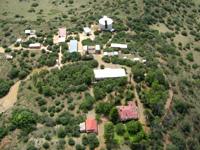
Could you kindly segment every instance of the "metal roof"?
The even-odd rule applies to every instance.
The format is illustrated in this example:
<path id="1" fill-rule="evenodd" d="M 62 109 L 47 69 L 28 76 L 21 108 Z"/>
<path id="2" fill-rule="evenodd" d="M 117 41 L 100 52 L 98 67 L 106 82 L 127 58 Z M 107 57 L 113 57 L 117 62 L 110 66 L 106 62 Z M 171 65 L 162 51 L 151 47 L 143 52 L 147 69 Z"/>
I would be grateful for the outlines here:
<path id="1" fill-rule="evenodd" d="M 115 43 L 111 43 L 111 47 L 114 48 L 119 48 L 126 49 L 128 47 L 127 44 L 121 44 Z"/>
<path id="2" fill-rule="evenodd" d="M 69 48 L 69 52 L 72 53 L 73 52 L 77 52 L 78 48 L 78 44 L 77 40 L 70 40 Z"/>
<path id="3" fill-rule="evenodd" d="M 110 78 L 125 77 L 126 75 L 126 73 L 124 69 L 118 68 L 116 69 L 107 68 L 103 69 L 94 69 L 94 70 L 95 79 L 101 79 Z"/>

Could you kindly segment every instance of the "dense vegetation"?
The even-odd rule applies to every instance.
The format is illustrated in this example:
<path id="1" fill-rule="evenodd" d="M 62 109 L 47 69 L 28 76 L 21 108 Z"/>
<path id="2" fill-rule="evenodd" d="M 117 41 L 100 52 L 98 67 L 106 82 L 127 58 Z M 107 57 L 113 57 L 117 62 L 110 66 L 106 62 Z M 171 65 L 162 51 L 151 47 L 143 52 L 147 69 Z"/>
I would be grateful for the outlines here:
<path id="1" fill-rule="evenodd" d="M 82 56 L 78 53 L 71 54 L 66 51 L 67 47 L 63 45 L 63 63 L 70 64 L 59 70 L 44 71 L 31 77 L 31 80 L 22 84 L 17 104 L 18 107 L 25 107 L 31 110 L 20 109 L 11 113 L 11 110 L 1 116 L 0 129 L 0 139 L 3 139 L 6 135 L 15 137 L 10 131 L 15 130 L 19 136 L 17 140 L 19 150 L 22 145 L 26 145 L 24 149 L 37 149 L 32 142 L 25 138 L 27 135 L 31 138 L 38 137 L 45 141 L 41 147 L 48 149 L 64 149 L 66 145 L 77 149 L 85 149 L 88 145 L 92 150 L 102 142 L 97 140 L 95 135 L 90 134 L 83 138 L 81 143 L 76 143 L 76 138 L 79 138 L 78 124 L 83 121 L 87 112 L 94 109 L 97 114 L 96 118 L 100 122 L 100 117 L 106 117 L 110 122 L 105 125 L 105 131 L 104 135 L 107 148 L 113 149 L 118 148 L 123 145 L 127 145 L 132 149 L 163 149 L 165 146 L 167 150 L 178 149 L 182 150 L 189 149 L 196 150 L 200 149 L 199 135 L 200 114 L 199 109 L 200 105 L 199 101 L 199 83 L 200 79 L 199 72 L 199 42 L 200 38 L 199 15 L 200 11 L 199 0 L 146 0 L 142 1 L 138 0 L 122 0 L 116 1 L 100 0 L 88 1 L 72 0 L 66 1 L 60 0 L 49 3 L 45 1 L 36 1 L 32 2 L 25 0 L 21 0 L 17 4 L 10 0 L 1 3 L 0 24 L 0 45 L 5 48 L 6 52 L 14 57 L 9 63 L 10 67 L 5 75 L 7 76 L 1 79 L 0 86 L 0 97 L 6 95 L 12 83 L 19 79 L 23 79 L 35 68 L 46 66 L 54 66 L 58 55 L 59 45 L 54 45 L 52 40 L 53 34 L 57 32 L 57 26 L 67 26 L 68 34 L 73 33 L 79 40 L 78 32 L 82 31 L 82 26 L 87 26 L 97 21 L 104 13 L 114 19 L 114 23 L 115 33 L 105 32 L 95 32 L 96 37 L 94 41 L 89 40 L 85 40 L 81 43 L 90 45 L 99 44 L 102 46 L 106 45 L 105 51 L 114 51 L 119 49 L 109 48 L 111 42 L 128 43 L 128 50 L 121 50 L 121 55 L 118 57 L 103 57 L 104 62 L 123 65 L 131 68 L 131 77 L 137 83 L 136 87 L 131 86 L 127 79 L 107 80 L 101 81 L 94 85 L 94 89 L 92 93 L 91 90 L 93 78 L 92 69 L 97 66 L 97 62 L 93 61 L 91 56 Z M 117 120 L 116 109 L 117 105 L 125 104 L 135 96 L 132 91 L 136 88 L 138 95 L 145 107 L 145 112 L 150 130 L 149 135 L 145 134 L 140 124 L 136 121 L 121 123 Z M 17 50 L 8 46 L 14 43 L 19 35 L 23 35 L 22 31 L 29 28 L 37 29 L 37 39 L 32 38 L 22 43 L 22 49 Z M 41 53 L 27 51 L 28 44 L 33 42 L 41 42 L 51 52 L 49 53 L 44 51 Z M 173 91 L 173 99 L 169 108 L 165 110 L 166 101 L 169 95 L 169 90 Z M 140 57 L 146 59 L 146 63 L 136 62 L 132 61 L 132 57 Z M 13 9 L 13 5 L 20 8 L 24 6 L 24 9 Z M 59 138 L 56 142 L 51 139 L 55 137 Z M 16 129 L 23 130 L 20 135 Z M 14 45 L 19 49 L 19 43 Z M 35 126 L 41 124 L 41 129 Z M 66 40 L 68 41 L 73 37 L 70 37 Z M 28 134 L 30 131 L 34 135 Z M 6 82 L 7 79 L 12 82 Z M 30 130 L 25 127 L 29 126 Z"/>

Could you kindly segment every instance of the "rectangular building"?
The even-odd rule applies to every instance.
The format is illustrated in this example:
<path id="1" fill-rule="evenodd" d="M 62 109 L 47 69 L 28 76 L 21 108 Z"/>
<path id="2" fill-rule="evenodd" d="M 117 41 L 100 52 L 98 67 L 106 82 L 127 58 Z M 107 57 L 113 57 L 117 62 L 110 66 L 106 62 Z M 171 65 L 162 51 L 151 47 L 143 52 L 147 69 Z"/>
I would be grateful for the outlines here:
<path id="1" fill-rule="evenodd" d="M 78 50 L 78 44 L 77 40 L 70 40 L 69 48 L 69 52 L 72 53 L 73 52 L 77 52 Z"/>
<path id="2" fill-rule="evenodd" d="M 111 43 L 111 47 L 114 48 L 127 49 L 128 48 L 127 44 L 121 44 L 115 43 Z"/>
<path id="3" fill-rule="evenodd" d="M 59 28 L 58 33 L 59 38 L 63 38 L 62 37 L 66 38 L 66 28 Z"/>
<path id="4" fill-rule="evenodd" d="M 113 78 L 126 77 L 126 73 L 124 69 L 119 68 L 117 69 L 106 68 L 104 69 L 94 69 L 94 71 L 95 79 L 97 80 L 109 78 Z"/>

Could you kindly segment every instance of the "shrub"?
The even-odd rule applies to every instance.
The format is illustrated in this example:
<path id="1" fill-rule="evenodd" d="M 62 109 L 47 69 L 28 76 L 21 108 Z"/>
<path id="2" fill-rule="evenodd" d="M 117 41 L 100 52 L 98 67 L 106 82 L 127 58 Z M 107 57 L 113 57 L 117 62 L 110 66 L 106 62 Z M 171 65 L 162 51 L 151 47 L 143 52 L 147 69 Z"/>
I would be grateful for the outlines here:
<path id="1" fill-rule="evenodd" d="M 68 143 L 70 146 L 74 146 L 75 144 L 75 140 L 74 142 L 73 138 L 69 138 Z"/>

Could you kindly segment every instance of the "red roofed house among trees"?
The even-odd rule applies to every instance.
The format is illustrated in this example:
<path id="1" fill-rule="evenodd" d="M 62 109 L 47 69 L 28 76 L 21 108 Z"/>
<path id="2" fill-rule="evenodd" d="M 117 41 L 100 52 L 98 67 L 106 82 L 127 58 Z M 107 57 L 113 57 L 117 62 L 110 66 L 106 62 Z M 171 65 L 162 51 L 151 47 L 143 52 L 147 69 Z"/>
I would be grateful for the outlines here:
<path id="1" fill-rule="evenodd" d="M 132 120 L 133 119 L 138 119 L 138 109 L 135 103 L 133 102 L 128 102 L 128 106 L 120 106 L 116 107 L 118 108 L 119 117 L 120 121 Z"/>
<path id="2" fill-rule="evenodd" d="M 86 131 L 87 132 L 99 133 L 98 132 L 98 128 L 97 121 L 95 119 L 89 118 L 85 121 Z"/>

